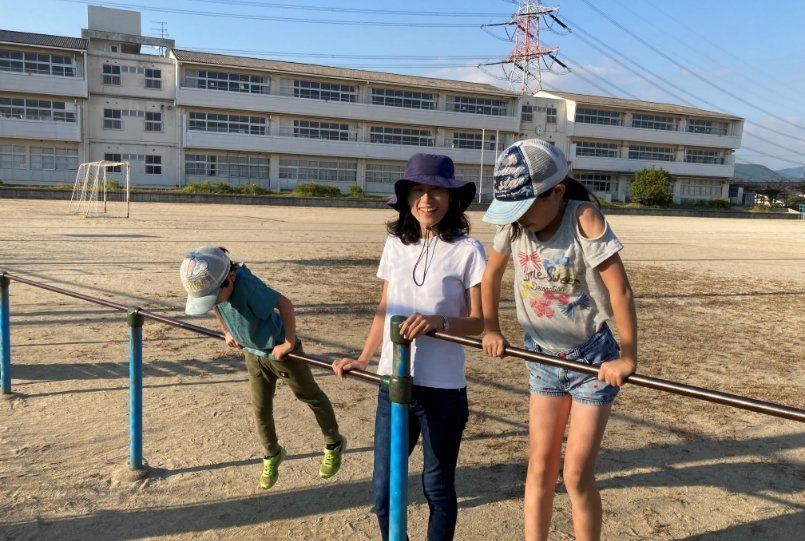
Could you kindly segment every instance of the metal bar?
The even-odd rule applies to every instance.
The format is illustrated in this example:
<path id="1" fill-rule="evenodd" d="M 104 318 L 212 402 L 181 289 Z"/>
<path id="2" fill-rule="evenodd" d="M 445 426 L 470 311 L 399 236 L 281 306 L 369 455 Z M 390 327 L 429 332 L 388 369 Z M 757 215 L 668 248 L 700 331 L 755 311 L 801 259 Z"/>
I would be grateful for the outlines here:
<path id="1" fill-rule="evenodd" d="M 0 378 L 0 386 L 2 389 L 2 394 L 11 394 L 11 374 L 10 365 L 11 361 L 10 340 L 10 311 L 9 290 L 10 280 L 8 276 L 5 272 L 0 272 Z"/>
<path id="2" fill-rule="evenodd" d="M 143 465 L 142 450 L 142 400 L 143 382 L 142 359 L 142 332 L 143 318 L 138 307 L 130 307 L 126 318 L 129 328 L 129 376 L 130 392 L 129 397 L 130 407 L 129 411 L 130 425 L 130 452 L 129 465 L 131 469 L 136 470 L 142 469 Z"/>
<path id="3" fill-rule="evenodd" d="M 630 383 L 641 386 L 747 410 L 801 422 L 805 422 L 805 410 L 770 402 L 762 401 L 733 394 L 721 392 L 638 374 L 634 374 L 626 379 Z M 529 361 L 534 361 L 594 375 L 598 373 L 598 369 L 590 365 L 508 346 L 504 350 L 505 355 Z M 482 349 L 482 342 L 476 339 L 451 335 L 443 332 L 435 332 L 428 333 L 436 338 L 466 346 Z"/>
<path id="4" fill-rule="evenodd" d="M 394 347 L 392 374 L 390 386 L 391 412 L 389 503 L 389 541 L 405 541 L 407 537 L 407 500 L 409 409 L 411 398 L 412 379 L 410 375 L 410 342 L 400 335 L 399 326 L 407 318 L 395 315 L 391 317 L 389 330 Z"/>

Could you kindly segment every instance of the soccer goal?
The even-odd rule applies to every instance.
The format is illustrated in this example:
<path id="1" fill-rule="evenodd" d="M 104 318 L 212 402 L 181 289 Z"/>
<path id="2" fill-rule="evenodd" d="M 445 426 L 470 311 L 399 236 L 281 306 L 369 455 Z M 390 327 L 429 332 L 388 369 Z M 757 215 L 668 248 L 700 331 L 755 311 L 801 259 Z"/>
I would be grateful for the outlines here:
<path id="1" fill-rule="evenodd" d="M 130 185 L 129 178 L 129 162 L 99 161 L 83 163 L 79 166 L 70 203 L 70 211 L 85 217 L 95 217 L 100 216 L 129 218 L 129 191 Z"/>

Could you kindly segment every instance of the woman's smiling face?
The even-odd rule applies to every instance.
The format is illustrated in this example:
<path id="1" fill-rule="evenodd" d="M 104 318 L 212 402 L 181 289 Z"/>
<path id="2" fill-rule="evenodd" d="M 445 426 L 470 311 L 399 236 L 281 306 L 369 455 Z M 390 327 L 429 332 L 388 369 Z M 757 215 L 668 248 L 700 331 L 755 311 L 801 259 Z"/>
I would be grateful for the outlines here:
<path id="1" fill-rule="evenodd" d="M 449 208 L 450 200 L 449 190 L 445 188 L 441 187 L 424 184 L 413 184 L 408 191 L 408 202 L 413 216 L 420 224 L 423 234 L 426 229 L 435 227 L 445 216 Z"/>

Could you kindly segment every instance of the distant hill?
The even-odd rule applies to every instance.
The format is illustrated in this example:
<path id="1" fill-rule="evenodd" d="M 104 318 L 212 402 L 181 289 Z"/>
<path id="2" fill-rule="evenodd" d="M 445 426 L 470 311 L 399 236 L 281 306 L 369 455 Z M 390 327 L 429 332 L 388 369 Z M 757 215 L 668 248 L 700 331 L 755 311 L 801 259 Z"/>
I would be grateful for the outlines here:
<path id="1" fill-rule="evenodd" d="M 805 166 L 799 166 L 801 167 L 788 168 L 776 171 L 777 173 L 783 177 L 791 179 L 800 180 L 805 179 Z"/>
<path id="2" fill-rule="evenodd" d="M 785 182 L 787 178 L 763 165 L 755 164 L 736 164 L 734 168 L 734 178 L 749 182 Z"/>

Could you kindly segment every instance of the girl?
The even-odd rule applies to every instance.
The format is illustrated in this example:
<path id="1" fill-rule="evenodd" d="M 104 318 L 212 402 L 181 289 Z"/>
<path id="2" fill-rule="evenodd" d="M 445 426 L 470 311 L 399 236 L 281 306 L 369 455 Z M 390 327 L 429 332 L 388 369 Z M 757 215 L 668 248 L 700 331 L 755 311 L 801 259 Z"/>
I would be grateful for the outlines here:
<path id="1" fill-rule="evenodd" d="M 428 541 L 453 539 L 457 516 L 457 498 L 455 488 L 455 471 L 463 431 L 468 418 L 468 407 L 464 369 L 464 351 L 462 346 L 423 335 L 433 330 L 462 335 L 480 334 L 483 329 L 480 286 L 485 264 L 485 255 L 481 244 L 468 236 L 469 224 L 464 212 L 474 198 L 476 188 L 473 183 L 455 180 L 453 161 L 448 156 L 415 154 L 406 165 L 404 178 L 395 183 L 395 195 L 388 203 L 399 212 L 397 219 L 387 224 L 388 234 L 377 274 L 384 282 L 383 292 L 361 354 L 357 359 L 342 358 L 334 361 L 333 368 L 338 378 L 344 380 L 344 372 L 354 368 L 365 369 L 382 342 L 378 374 L 391 376 L 393 349 L 389 334 L 389 322 L 392 315 L 408 316 L 400 328 L 401 335 L 411 341 L 411 374 L 413 378 L 412 404 L 409 410 L 409 456 L 421 433 L 424 462 L 422 477 L 423 490 L 429 506 Z M 376 411 L 373 484 L 374 504 L 383 540 L 389 539 L 389 481 L 391 404 L 388 391 L 380 387 Z"/>
<path id="2" fill-rule="evenodd" d="M 494 166 L 495 197 L 483 220 L 499 225 L 482 283 L 485 331 L 482 348 L 489 356 L 502 357 L 507 340 L 501 334 L 498 309 L 502 278 L 511 255 L 514 259 L 515 302 L 518 321 L 525 332 L 525 349 L 600 366 L 597 377 L 533 362 L 526 362 L 530 377 L 529 430 L 530 449 L 524 501 L 525 533 L 527 541 L 548 539 L 555 484 L 559 475 L 561 447 L 565 428 L 569 424 L 562 476 L 570 499 L 575 538 L 580 541 L 600 539 L 602 518 L 601 502 L 594 476 L 595 462 L 613 401 L 625 379 L 637 369 L 637 328 L 632 292 L 619 253 L 622 247 L 583 185 L 568 176 L 567 160 L 559 148 L 539 139 L 519 141 L 502 152 Z M 614 315 L 621 343 L 619 347 L 605 322 Z"/>

